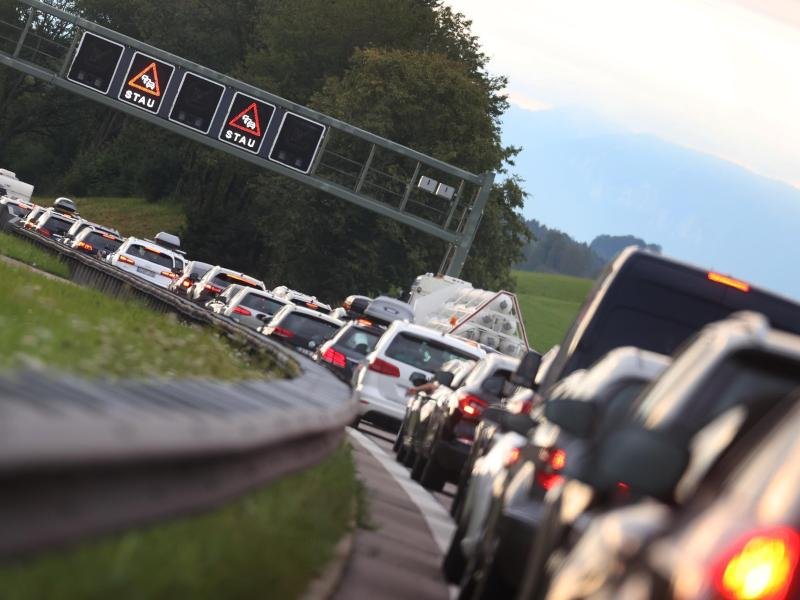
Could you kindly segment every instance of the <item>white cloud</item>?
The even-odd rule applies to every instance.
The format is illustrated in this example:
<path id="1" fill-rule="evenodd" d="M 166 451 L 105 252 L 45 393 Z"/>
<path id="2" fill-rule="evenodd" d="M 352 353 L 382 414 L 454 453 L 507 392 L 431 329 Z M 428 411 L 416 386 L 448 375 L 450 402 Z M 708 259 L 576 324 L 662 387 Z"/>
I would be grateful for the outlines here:
<path id="1" fill-rule="evenodd" d="M 789 14 L 785 0 L 759 0 L 765 12 L 753 11 L 754 0 L 513 0 L 450 0 L 450 4 L 473 20 L 473 28 L 491 59 L 491 70 L 510 76 L 509 99 L 523 108 L 574 105 L 585 106 L 636 131 L 652 133 L 669 140 L 734 162 L 768 176 L 800 186 L 800 77 L 797 66 L 800 61 L 800 33 L 795 14 Z M 783 11 L 788 15 L 785 23 L 777 18 Z"/>

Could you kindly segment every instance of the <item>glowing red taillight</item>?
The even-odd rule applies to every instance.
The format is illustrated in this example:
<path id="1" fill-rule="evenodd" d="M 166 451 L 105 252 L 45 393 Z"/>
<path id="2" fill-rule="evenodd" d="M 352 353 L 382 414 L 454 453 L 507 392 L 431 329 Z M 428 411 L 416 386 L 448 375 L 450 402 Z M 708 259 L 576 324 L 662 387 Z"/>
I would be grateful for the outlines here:
<path id="1" fill-rule="evenodd" d="M 37 229 L 37 231 L 41 234 L 46 237 L 52 237 L 52 232 L 48 229 L 47 228 L 42 226 Z"/>
<path id="2" fill-rule="evenodd" d="M 245 316 L 252 316 L 252 315 L 251 311 L 245 308 L 240 306 L 237 306 L 233 308 L 232 312 L 238 314 Z"/>
<path id="3" fill-rule="evenodd" d="M 181 285 L 185 288 L 190 288 L 193 282 L 189 279 L 185 279 L 182 283 Z"/>
<path id="4" fill-rule="evenodd" d="M 161 274 L 163 276 L 169 278 L 173 280 L 177 279 L 179 276 L 173 272 L 171 271 L 162 271 Z"/>
<path id="5" fill-rule="evenodd" d="M 218 294 L 222 292 L 222 288 L 212 284 L 205 284 L 205 289 L 213 293 L 214 294 Z"/>
<path id="6" fill-rule="evenodd" d="M 458 408 L 461 413 L 463 418 L 474 420 L 478 419 L 481 415 L 483 411 L 489 404 L 479 397 L 468 394 L 459 398 L 458 404 Z"/>
<path id="7" fill-rule="evenodd" d="M 562 449 L 556 447 L 551 449 L 541 449 L 539 456 L 544 464 L 536 470 L 535 478 L 538 484 L 545 490 L 550 490 L 563 480 L 563 476 L 559 473 L 566 465 L 566 452 Z"/>
<path id="8" fill-rule="evenodd" d="M 400 377 L 400 371 L 398 367 L 393 364 L 376 357 L 371 360 L 368 365 L 368 370 L 392 377 Z"/>
<path id="9" fill-rule="evenodd" d="M 342 368 L 346 367 L 346 356 L 342 353 L 336 350 L 331 347 L 326 350 L 322 355 L 323 360 L 336 366 Z"/>
<path id="10" fill-rule="evenodd" d="M 135 265 L 135 261 L 132 259 L 124 255 L 121 255 L 117 258 L 118 262 L 119 262 L 131 265 Z"/>
<path id="11" fill-rule="evenodd" d="M 280 327 L 273 327 L 273 334 L 287 339 L 293 338 L 295 335 L 293 331 Z"/>
<path id="12" fill-rule="evenodd" d="M 94 249 L 92 245 L 88 243 L 81 241 L 80 241 L 76 244 L 76 248 L 83 250 L 87 252 L 92 252 Z"/>
<path id="13" fill-rule="evenodd" d="M 727 600 L 784 600 L 789 597 L 800 556 L 800 533 L 788 527 L 774 527 L 750 533 L 738 540 L 716 563 L 712 568 L 712 579 L 718 594 Z"/>

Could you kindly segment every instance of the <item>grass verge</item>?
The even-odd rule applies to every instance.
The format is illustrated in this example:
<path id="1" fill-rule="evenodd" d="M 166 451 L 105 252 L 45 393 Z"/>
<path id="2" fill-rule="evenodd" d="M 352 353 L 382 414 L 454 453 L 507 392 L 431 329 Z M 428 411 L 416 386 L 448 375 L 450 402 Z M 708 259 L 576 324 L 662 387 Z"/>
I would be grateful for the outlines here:
<path id="1" fill-rule="evenodd" d="M 0 364 L 0 368 L 14 369 L 27 364 L 43 364 L 84 376 L 155 377 L 199 377 L 232 380 L 282 375 L 270 354 L 246 352 L 236 348 L 213 330 L 180 323 L 173 314 L 158 314 L 136 302 L 113 299 L 99 292 L 48 279 L 27 270 L 0 263 Z"/>
<path id="2" fill-rule="evenodd" d="M 92 543 L 68 552 L 50 556 L 28 563 L 0 568 L 0 595 L 5 600 L 140 599 L 160 599 L 191 598 L 195 600 L 261 598 L 296 598 L 332 558 L 335 545 L 347 530 L 356 490 L 355 470 L 349 447 L 343 445 L 334 455 L 313 469 L 288 477 L 213 512 L 135 531 Z"/>
<path id="3" fill-rule="evenodd" d="M 26 240 L 4 232 L 0 232 L 0 254 L 15 259 L 52 274 L 65 278 L 69 278 L 69 271 L 67 265 L 56 256 L 32 244 Z"/>
<path id="4" fill-rule="evenodd" d="M 593 283 L 591 280 L 561 275 L 520 271 L 514 271 L 517 282 L 517 294 L 529 339 L 533 347 L 543 353 L 560 342 L 579 310 Z"/>

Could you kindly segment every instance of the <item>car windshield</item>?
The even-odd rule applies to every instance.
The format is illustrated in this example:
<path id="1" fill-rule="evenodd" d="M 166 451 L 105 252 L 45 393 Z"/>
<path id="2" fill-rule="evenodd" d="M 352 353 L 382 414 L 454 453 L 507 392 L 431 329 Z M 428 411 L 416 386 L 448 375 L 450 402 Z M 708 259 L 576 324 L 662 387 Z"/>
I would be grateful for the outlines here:
<path id="1" fill-rule="evenodd" d="M 42 226 L 48 229 L 52 233 L 58 235 L 65 235 L 69 230 L 73 223 L 74 222 L 55 216 L 50 216 Z"/>
<path id="2" fill-rule="evenodd" d="M 400 332 L 392 341 L 386 352 L 388 357 L 416 368 L 432 372 L 440 369 L 445 362 L 455 359 L 468 360 L 474 360 L 473 356 L 444 344 L 405 332 Z"/>
<path id="3" fill-rule="evenodd" d="M 277 300 L 254 293 L 249 293 L 240 301 L 240 305 L 265 314 L 272 315 L 276 314 L 286 303 Z"/>
<path id="4" fill-rule="evenodd" d="M 232 284 L 242 285 L 255 288 L 260 288 L 256 282 L 225 272 L 219 272 L 213 277 L 211 282 L 218 287 L 225 288 Z"/>
<path id="5" fill-rule="evenodd" d="M 102 234 L 93 230 L 85 236 L 82 241 L 89 244 L 95 249 L 108 251 L 109 253 L 117 250 L 122 245 L 122 240 L 108 234 Z"/>
<path id="6" fill-rule="evenodd" d="M 152 249 L 139 244 L 131 244 L 125 253 L 131 256 L 139 258 L 166 268 L 173 269 L 174 265 L 173 258 L 169 255 L 161 252 L 155 249 Z"/>
<path id="7" fill-rule="evenodd" d="M 351 327 L 345 331 L 336 343 L 336 345 L 362 355 L 366 355 L 372 351 L 380 338 L 379 334 L 356 327 Z"/>
<path id="8" fill-rule="evenodd" d="M 282 318 L 278 325 L 293 332 L 295 335 L 315 341 L 319 343 L 333 336 L 339 328 L 337 324 L 322 320 L 310 315 L 303 314 L 296 312 L 291 312 Z"/>

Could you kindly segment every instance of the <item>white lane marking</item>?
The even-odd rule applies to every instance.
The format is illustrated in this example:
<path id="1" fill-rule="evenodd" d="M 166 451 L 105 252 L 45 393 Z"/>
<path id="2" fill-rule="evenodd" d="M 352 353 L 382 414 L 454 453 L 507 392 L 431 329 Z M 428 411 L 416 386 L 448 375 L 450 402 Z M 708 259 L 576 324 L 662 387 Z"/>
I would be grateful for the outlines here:
<path id="1" fill-rule="evenodd" d="M 369 452 L 393 477 L 420 511 L 428 526 L 438 547 L 442 554 L 446 554 L 455 526 L 451 517 L 431 494 L 410 478 L 407 469 L 398 463 L 374 442 L 362 433 L 358 431 L 348 427 L 346 432 Z"/>

